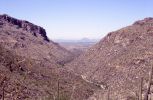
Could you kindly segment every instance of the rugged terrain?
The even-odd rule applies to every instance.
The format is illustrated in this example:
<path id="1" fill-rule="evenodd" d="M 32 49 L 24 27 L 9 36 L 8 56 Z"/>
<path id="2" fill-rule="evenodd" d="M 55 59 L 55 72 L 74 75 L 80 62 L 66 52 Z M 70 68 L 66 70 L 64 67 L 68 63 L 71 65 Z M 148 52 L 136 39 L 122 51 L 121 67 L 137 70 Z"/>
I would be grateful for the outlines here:
<path id="1" fill-rule="evenodd" d="M 153 18 L 146 18 L 142 20 L 137 21 L 132 25 L 110 33 L 105 37 L 98 43 L 89 49 L 79 57 L 73 60 L 76 55 L 62 47 L 48 38 L 45 31 L 42 27 L 35 25 L 27 21 L 15 19 L 7 15 L 0 15 L 0 85 L 0 100 L 3 96 L 7 100 L 74 100 L 108 100 L 108 98 L 111 100 L 137 100 L 139 92 L 140 81 L 143 77 L 142 90 L 142 94 L 145 95 L 148 81 L 149 72 L 153 63 Z M 153 93 L 153 87 L 151 87 L 151 96 Z"/>
<path id="2" fill-rule="evenodd" d="M 33 24 L 27 21 L 21 20 L 16 19 L 11 17 L 7 15 L 0 15 L 0 42 L 1 44 L 5 44 L 5 48 L 6 47 L 9 49 L 14 51 L 20 55 L 27 57 L 29 57 L 36 60 L 41 61 L 51 62 L 53 66 L 58 64 L 56 63 L 61 64 L 61 65 L 70 61 L 73 59 L 73 54 L 60 46 L 56 43 L 52 41 L 47 37 L 45 29 L 44 29 L 41 27 Z"/>
<path id="3" fill-rule="evenodd" d="M 121 29 L 110 33 L 94 46 L 91 48 L 85 53 L 78 58 L 67 65 L 66 66 L 68 69 L 77 74 L 82 75 L 82 76 L 85 80 L 89 82 L 101 84 L 106 91 L 105 94 L 110 94 L 110 96 L 111 100 L 134 100 L 139 97 L 138 96 L 140 83 L 140 78 L 143 77 L 143 95 L 146 91 L 146 84 L 148 81 L 148 75 L 152 65 L 153 59 L 153 18 L 146 18 L 143 20 L 136 21 L 133 25 Z M 91 98 L 98 98 L 94 100 L 103 100 L 104 94 L 97 93 Z"/>
<path id="4" fill-rule="evenodd" d="M 84 100 L 88 99 L 92 95 L 93 95 L 95 91 L 99 90 L 100 87 L 94 84 L 86 82 L 80 76 L 66 70 L 63 66 L 66 62 L 67 63 L 73 59 L 73 54 L 52 41 L 48 39 L 45 30 L 41 27 L 33 24 L 27 21 L 20 20 L 11 17 L 7 15 L 0 15 L 0 85 L 0 100 L 3 96 L 7 100 Z"/>
<path id="5" fill-rule="evenodd" d="M 30 59 L 26 59 L 20 56 L 19 56 L 12 52 L 6 49 L 2 46 L 0 46 L 0 91 L 0 99 L 2 99 L 3 93 L 4 91 L 4 96 L 5 100 L 81 100 L 86 99 L 91 95 L 93 94 L 95 90 L 99 89 L 99 87 L 92 84 L 86 82 L 79 76 L 74 75 L 74 74 L 69 72 L 62 68 L 53 68 L 47 67 L 41 64 L 35 63 L 35 60 Z"/>

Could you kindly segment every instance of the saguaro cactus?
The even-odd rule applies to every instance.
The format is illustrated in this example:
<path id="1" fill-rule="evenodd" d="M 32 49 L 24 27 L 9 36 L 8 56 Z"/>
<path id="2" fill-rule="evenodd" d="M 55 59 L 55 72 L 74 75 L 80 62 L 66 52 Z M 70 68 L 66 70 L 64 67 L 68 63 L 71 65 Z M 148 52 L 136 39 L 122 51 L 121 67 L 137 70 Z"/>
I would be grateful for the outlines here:
<path id="1" fill-rule="evenodd" d="M 139 100 L 142 100 L 142 88 L 143 82 L 143 78 L 141 76 L 140 80 L 139 91 Z"/>
<path id="2" fill-rule="evenodd" d="M 3 96 L 5 95 L 4 92 L 4 87 L 3 85 L 2 92 L 3 92 L 2 96 L 2 100 L 4 100 L 5 97 Z"/>
<path id="3" fill-rule="evenodd" d="M 107 100 L 110 100 L 110 90 L 108 86 L 107 98 Z"/>
<path id="4" fill-rule="evenodd" d="M 60 96 L 59 95 L 60 95 L 59 90 L 59 83 L 60 85 L 59 80 L 58 78 L 58 88 L 57 93 L 58 91 L 57 95 L 58 95 L 58 100 L 60 100 Z"/>
<path id="5" fill-rule="evenodd" d="M 146 93 L 144 99 L 144 100 L 148 100 L 149 95 L 150 91 L 150 89 L 152 82 L 152 77 L 153 71 L 153 67 L 152 65 L 149 75 L 149 80 Z"/>
<path id="6" fill-rule="evenodd" d="M 5 91 L 5 85 L 6 77 L 4 77 L 0 83 L 0 84 L 2 87 L 2 100 L 4 100 L 5 96 L 4 98 L 5 93 L 4 95 Z"/>

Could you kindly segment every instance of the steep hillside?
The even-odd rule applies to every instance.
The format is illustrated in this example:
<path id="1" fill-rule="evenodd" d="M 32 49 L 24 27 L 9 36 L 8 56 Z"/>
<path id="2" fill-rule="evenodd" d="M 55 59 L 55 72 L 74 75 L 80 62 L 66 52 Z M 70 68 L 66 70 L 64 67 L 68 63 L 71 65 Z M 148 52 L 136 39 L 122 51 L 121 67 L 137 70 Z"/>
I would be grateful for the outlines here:
<path id="1" fill-rule="evenodd" d="M 106 37 L 104 37 L 101 41 L 91 48 L 84 54 L 77 59 L 73 61 L 69 64 L 67 66 L 68 69 L 74 72 L 83 76 L 85 80 L 92 82 L 101 84 L 104 88 L 104 89 L 109 91 L 111 100 L 118 100 L 132 98 L 137 98 L 139 89 L 138 88 L 138 87 L 140 83 L 140 78 L 142 77 L 144 78 L 143 83 L 143 93 L 145 93 L 146 88 L 146 84 L 148 81 L 148 75 L 149 71 L 151 68 L 153 60 L 153 18 L 144 18 L 146 19 L 142 20 L 136 22 L 132 25 L 121 29 L 117 31 L 109 33 Z M 98 92 L 95 96 L 95 97 L 98 96 Z M 101 98 L 104 96 L 100 94 Z"/>
<path id="2" fill-rule="evenodd" d="M 86 82 L 80 77 L 73 74 L 61 68 L 47 68 L 41 64 L 36 64 L 34 60 L 28 59 L 26 59 L 20 56 L 18 56 L 13 52 L 10 51 L 6 49 L 2 46 L 0 45 L 0 95 L 0 99 L 2 99 L 3 95 L 3 91 L 5 100 L 85 100 L 91 95 L 93 95 L 94 91 L 98 89 L 98 87 L 93 85 Z"/>
<path id="3" fill-rule="evenodd" d="M 21 20 L 16 19 L 11 17 L 7 15 L 0 15 L 0 43 L 5 45 L 8 49 L 15 51 L 18 55 L 21 55 L 25 57 L 30 57 L 33 59 L 40 61 L 44 61 L 53 64 L 50 66 L 57 66 L 57 64 L 61 64 L 62 65 L 68 62 L 73 59 L 73 54 L 52 41 L 47 37 L 45 30 L 41 27 L 33 24 L 27 21 Z"/>
<path id="4" fill-rule="evenodd" d="M 48 38 L 44 29 L 29 22 L 13 18 L 7 15 L 0 15 L 0 99 L 5 98 L 5 100 L 87 100 L 90 96 L 94 94 L 95 91 L 99 90 L 100 87 L 94 84 L 84 81 L 81 77 L 76 75 L 73 73 L 66 70 L 62 66 L 73 59 L 73 54 L 52 41 L 48 39 Z"/>

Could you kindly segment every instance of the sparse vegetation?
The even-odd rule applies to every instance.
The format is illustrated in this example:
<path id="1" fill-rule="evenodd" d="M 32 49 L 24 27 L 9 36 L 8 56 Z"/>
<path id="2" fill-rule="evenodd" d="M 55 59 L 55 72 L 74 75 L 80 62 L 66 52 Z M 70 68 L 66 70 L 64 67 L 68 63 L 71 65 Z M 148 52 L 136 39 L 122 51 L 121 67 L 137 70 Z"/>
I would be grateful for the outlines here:
<path id="1" fill-rule="evenodd" d="M 153 19 L 151 18 L 140 21 L 133 24 L 133 25 L 111 33 L 101 41 L 84 54 L 80 56 L 70 63 L 70 61 L 74 59 L 72 53 L 61 47 L 56 43 L 49 40 L 44 29 L 43 28 L 26 21 L 19 20 L 6 15 L 0 15 L 0 18 L 5 25 L 2 24 L 0 28 L 0 80 L 0 99 L 17 100 L 60 100 L 86 100 L 90 97 L 99 100 L 103 97 L 108 100 L 119 100 L 122 98 L 126 98 L 126 100 L 143 100 L 143 96 L 145 92 L 144 100 L 148 100 L 151 91 L 152 79 L 152 68 L 149 78 L 147 73 L 151 70 L 148 66 L 150 66 L 152 61 L 153 50 L 152 46 L 153 40 L 152 34 L 153 30 L 151 26 L 150 22 L 153 23 Z M 7 81 L 5 81 L 6 86 L 5 87 L 3 78 L 7 77 Z M 145 85 L 147 80 L 148 81 L 147 88 Z"/>
<path id="2" fill-rule="evenodd" d="M 82 55 L 68 64 L 66 67 L 74 72 L 78 74 L 85 75 L 88 79 L 94 83 L 99 82 L 105 82 L 111 89 L 111 99 L 116 100 L 124 98 L 131 95 L 136 95 L 137 98 L 140 97 L 139 99 L 142 100 L 141 98 L 147 90 L 146 84 L 148 81 L 148 72 L 150 72 L 150 66 L 152 66 L 153 58 L 152 60 L 153 53 L 153 49 L 152 45 L 153 41 L 153 29 L 151 23 L 153 23 L 153 18 L 147 18 L 138 21 L 132 25 L 123 28 L 113 32 L 111 32 L 98 43 L 87 51 L 87 52 Z M 143 88 L 142 88 L 140 80 L 141 76 L 143 79 Z M 97 93 L 98 96 L 104 96 L 104 94 Z"/>
<path id="3" fill-rule="evenodd" d="M 138 98 L 134 96 L 129 96 L 128 95 L 127 100 L 138 100 Z"/>
<path id="4" fill-rule="evenodd" d="M 19 57 L 16 53 L 9 50 L 4 47 L 5 46 L 0 45 L 0 65 L 2 65 L 0 68 L 0 73 L 3 74 L 9 78 L 8 82 L 7 80 L 8 85 L 4 89 L 11 92 L 6 92 L 5 95 L 10 95 L 5 98 L 11 98 L 19 100 L 20 99 L 35 99 L 39 97 L 42 97 L 42 100 L 44 99 L 47 100 L 58 100 L 57 92 L 59 91 L 59 100 L 69 100 L 72 90 L 71 86 L 74 85 L 72 84 L 76 82 L 81 85 L 76 88 L 78 88 L 81 92 L 76 93 L 78 94 L 82 93 L 81 94 L 83 95 L 75 99 L 78 100 L 80 100 L 80 98 L 84 98 L 86 97 L 82 94 L 86 94 L 85 90 L 83 89 L 89 88 L 93 86 L 85 82 L 80 78 L 76 76 L 75 76 L 69 72 L 60 68 L 58 72 L 57 69 L 48 69 L 43 63 L 39 64 L 39 62 L 37 65 L 36 61 L 29 58 L 24 58 L 20 56 Z M 65 76 L 60 76 L 60 82 L 58 87 L 57 85 L 58 81 L 57 80 L 59 72 Z M 3 93 L 1 91 L 0 93 L 3 97 Z M 73 97 L 76 94 L 73 90 L 74 94 Z M 82 84 L 83 81 L 86 84 Z M 0 89 L 3 89 L 1 86 Z M 81 88 L 79 89 L 79 87 L 83 87 Z M 1 80 L 1 76 L 0 78 Z"/>

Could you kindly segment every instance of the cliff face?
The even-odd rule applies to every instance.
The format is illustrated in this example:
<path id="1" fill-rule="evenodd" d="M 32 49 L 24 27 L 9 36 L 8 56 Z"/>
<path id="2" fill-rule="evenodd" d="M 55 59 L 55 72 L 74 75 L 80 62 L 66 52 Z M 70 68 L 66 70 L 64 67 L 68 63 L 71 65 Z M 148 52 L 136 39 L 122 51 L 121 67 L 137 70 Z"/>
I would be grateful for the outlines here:
<path id="1" fill-rule="evenodd" d="M 136 22 L 132 25 L 110 33 L 105 37 L 98 43 L 77 59 L 73 61 L 69 64 L 67 66 L 68 69 L 81 75 L 86 78 L 86 80 L 96 83 L 98 83 L 105 86 L 106 91 L 109 87 L 110 91 L 110 97 L 112 97 L 112 100 L 117 100 L 126 99 L 131 97 L 136 98 L 139 90 L 140 78 L 142 77 L 144 78 L 143 85 L 143 89 L 144 87 L 143 93 L 145 93 L 146 85 L 148 81 L 148 73 L 151 68 L 153 60 L 153 18 L 145 18 L 144 20 L 140 20 Z"/>
<path id="2" fill-rule="evenodd" d="M 45 29 L 44 29 L 41 27 L 33 24 L 27 21 L 21 20 L 19 20 L 17 19 L 4 14 L 5 15 L 0 15 L 0 21 L 1 23 L 0 24 L 2 25 L 7 23 L 13 25 L 15 25 L 19 28 L 21 28 L 26 31 L 31 33 L 35 36 L 37 37 L 39 34 L 41 35 L 43 39 L 49 42 L 50 41 L 47 36 L 46 33 Z"/>

